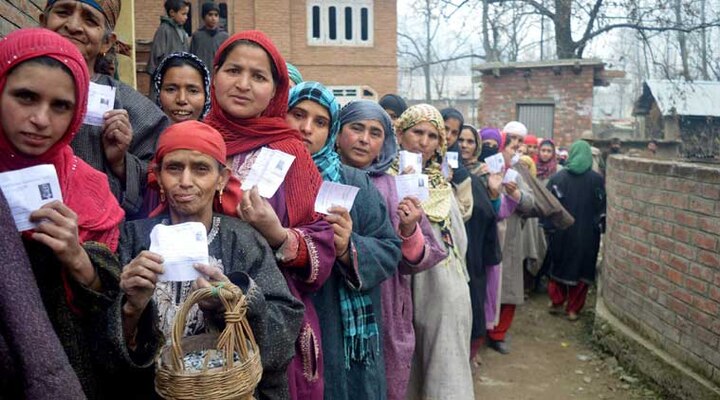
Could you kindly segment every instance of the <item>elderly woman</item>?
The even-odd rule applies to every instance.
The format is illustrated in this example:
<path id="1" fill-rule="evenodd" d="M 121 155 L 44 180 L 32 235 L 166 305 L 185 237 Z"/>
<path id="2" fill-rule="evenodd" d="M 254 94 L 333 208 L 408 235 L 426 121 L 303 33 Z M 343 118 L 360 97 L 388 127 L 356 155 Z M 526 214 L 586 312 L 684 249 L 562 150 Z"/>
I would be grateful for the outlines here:
<path id="1" fill-rule="evenodd" d="M 105 113 L 101 126 L 83 124 L 71 145 L 75 154 L 93 167 L 107 176 L 112 192 L 130 219 L 139 217 L 143 203 L 147 176 L 147 164 L 152 158 L 158 136 L 170 122 L 158 107 L 147 98 L 129 86 L 106 75 L 92 74 L 91 81 L 100 85 L 109 86 L 116 89 L 113 109 Z M 45 10 L 40 16 L 41 26 L 56 32 L 70 40 L 82 53 L 89 71 L 93 71 L 97 59 L 115 44 L 114 28 L 120 13 L 121 0 L 82 1 L 78 0 L 48 0 Z"/>
<path id="2" fill-rule="evenodd" d="M 28 218 L 37 226 L 21 234 L 44 305 L 53 328 L 88 398 L 106 398 L 113 390 L 113 381 L 108 379 L 108 374 L 130 358 L 117 357 L 127 353 L 112 344 L 123 343 L 119 320 L 119 265 L 113 253 L 118 244 L 118 224 L 122 221 L 124 213 L 110 191 L 106 177 L 75 156 L 69 145 L 80 125 L 86 108 L 89 72 L 81 54 L 70 42 L 54 32 L 43 29 L 28 29 L 13 32 L 0 42 L 0 153 L 0 172 L 14 171 L 42 164 L 52 164 L 57 174 L 63 201 L 53 201 L 32 212 Z M 133 359 L 141 364 L 150 362 L 152 358 L 139 356 Z M 4 192 L 9 196 L 15 190 Z"/>
<path id="3" fill-rule="evenodd" d="M 306 144 L 324 180 L 354 186 L 360 189 L 350 210 L 339 207 L 331 207 L 325 219 L 332 224 L 336 237 L 336 249 L 337 257 L 333 273 L 313 299 L 319 315 L 322 332 L 324 375 L 325 380 L 332 383 L 325 386 L 324 399 L 382 399 L 386 393 L 382 340 L 383 324 L 381 308 L 381 284 L 395 273 L 401 256 L 400 242 L 387 215 L 382 197 L 365 172 L 343 164 L 334 149 L 339 126 L 339 107 L 331 91 L 316 82 L 301 82 L 290 91 L 288 124 L 302 132 Z"/>
<path id="4" fill-rule="evenodd" d="M 223 135 L 228 151 L 228 165 L 233 175 L 242 180 L 247 176 L 263 147 L 285 152 L 295 157 L 283 182 L 275 194 L 269 199 L 260 198 L 257 188 L 246 191 L 237 212 L 240 218 L 248 222 L 260 232 L 270 245 L 293 294 L 305 303 L 304 321 L 296 345 L 296 355 L 288 369 L 290 384 L 290 398 L 309 398 L 323 393 L 323 381 L 318 369 L 321 345 L 319 322 L 311 297 L 330 276 L 336 257 L 335 236 L 331 225 L 314 212 L 314 204 L 322 179 L 297 130 L 290 128 L 286 121 L 289 80 L 285 61 L 271 40 L 260 31 L 246 31 L 233 35 L 218 50 L 214 63 L 213 85 L 211 95 L 213 105 L 205 121 Z"/>
<path id="5" fill-rule="evenodd" d="M 441 167 L 446 151 L 446 139 L 443 119 L 438 110 L 426 103 L 409 107 L 397 121 L 397 130 L 400 146 L 405 150 L 422 154 L 423 173 L 428 175 L 430 196 L 422 205 L 431 223 L 436 238 L 444 244 L 449 256 L 436 266 L 413 276 L 412 283 L 416 344 L 408 391 L 408 399 L 469 399 L 473 398 L 473 385 L 469 362 L 472 314 L 465 257 L 467 248 L 467 238 L 461 213 L 450 183 L 442 174 Z"/>
<path id="6" fill-rule="evenodd" d="M 381 284 L 382 296 L 382 322 L 383 348 L 388 399 L 405 399 L 410 373 L 410 367 L 415 346 L 415 340 L 413 324 L 412 298 L 410 286 L 411 275 L 431 268 L 447 256 L 445 249 L 435 238 L 431 227 L 417 199 L 409 197 L 399 200 L 394 177 L 386 172 L 397 157 L 398 148 L 391 121 L 386 112 L 376 103 L 364 100 L 350 102 L 340 112 L 340 131 L 337 141 L 337 150 L 343 163 L 365 171 L 384 199 L 387 216 L 401 240 L 402 258 L 394 275 Z"/>
<path id="7" fill-rule="evenodd" d="M 248 319 L 260 349 L 264 372 L 257 392 L 264 398 L 282 398 L 287 389 L 285 370 L 293 354 L 293 345 L 302 316 L 302 304 L 293 297 L 276 265 L 274 255 L 266 240 L 248 223 L 222 214 L 235 209 L 240 198 L 238 181 L 229 178 L 229 170 L 225 167 L 226 151 L 222 136 L 214 129 L 195 120 L 173 125 L 160 136 L 153 173 L 162 201 L 149 219 L 128 222 L 123 226 L 119 256 L 124 266 L 121 283 L 124 292 L 123 321 L 127 339 L 132 347 L 141 348 L 147 347 L 136 325 L 143 319 L 156 320 L 155 325 L 166 337 L 170 336 L 175 315 L 191 291 L 193 282 L 157 282 L 158 276 L 163 271 L 162 256 L 148 251 L 151 231 L 156 224 L 172 225 L 187 222 L 202 222 L 207 230 L 210 265 L 195 265 L 199 271 L 213 281 L 230 280 L 243 290 L 248 300 Z M 216 322 L 217 309 L 207 306 L 202 309 L 194 306 L 187 319 L 185 335 L 200 334 Z M 198 278 L 194 284 L 201 287 L 209 284 L 204 278 Z"/>
<path id="8" fill-rule="evenodd" d="M 210 73 L 202 60 L 193 54 L 184 52 L 168 54 L 159 64 L 153 76 L 153 85 L 158 96 L 157 101 L 158 106 L 163 110 L 170 120 L 175 123 L 192 120 L 202 120 L 208 112 L 211 104 L 210 97 Z"/>

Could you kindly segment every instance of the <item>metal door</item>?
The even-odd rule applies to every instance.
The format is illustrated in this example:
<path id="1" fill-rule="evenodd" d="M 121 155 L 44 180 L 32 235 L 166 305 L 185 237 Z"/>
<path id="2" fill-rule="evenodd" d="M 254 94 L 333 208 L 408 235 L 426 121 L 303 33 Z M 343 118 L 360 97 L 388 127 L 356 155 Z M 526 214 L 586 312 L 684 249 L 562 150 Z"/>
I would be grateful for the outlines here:
<path id="1" fill-rule="evenodd" d="M 519 121 L 526 125 L 530 133 L 543 138 L 553 138 L 554 104 L 549 104 L 517 104 L 517 117 Z"/>

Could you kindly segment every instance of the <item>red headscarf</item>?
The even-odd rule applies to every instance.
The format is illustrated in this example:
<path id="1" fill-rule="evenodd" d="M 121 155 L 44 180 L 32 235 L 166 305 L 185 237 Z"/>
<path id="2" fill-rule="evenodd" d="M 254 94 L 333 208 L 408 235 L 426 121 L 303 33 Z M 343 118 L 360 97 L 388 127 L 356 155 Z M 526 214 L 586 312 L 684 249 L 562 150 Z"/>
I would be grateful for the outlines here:
<path id="1" fill-rule="evenodd" d="M 533 145 L 534 146 L 538 146 L 539 142 L 537 136 L 528 134 L 524 139 L 524 143 L 529 146 Z M 531 157 L 534 162 L 537 163 L 538 159 L 538 157 L 537 153 L 531 156 Z"/>
<path id="2" fill-rule="evenodd" d="M 260 31 L 245 31 L 234 35 L 225 41 L 216 52 L 214 64 L 218 64 L 220 56 L 230 45 L 239 40 L 247 40 L 258 44 L 268 53 L 278 73 L 274 97 L 259 118 L 238 119 L 227 115 L 217 102 L 214 85 L 211 89 L 212 107 L 204 121 L 218 130 L 222 135 L 227 146 L 228 156 L 244 153 L 266 146 L 292 155 L 296 157 L 285 179 L 285 195 L 290 226 L 292 227 L 304 224 L 315 220 L 314 204 L 322 179 L 311 157 L 303 143 L 299 132 L 289 127 L 285 121 L 288 105 L 289 79 L 285 61 L 271 40 Z"/>
<path id="3" fill-rule="evenodd" d="M 64 202 L 71 209 L 78 215 L 79 241 L 94 241 L 106 244 L 114 252 L 118 246 L 119 230 L 118 226 L 124 217 L 124 212 L 111 192 L 106 175 L 96 170 L 75 156 L 69 145 L 82 123 L 87 106 L 89 75 L 84 58 L 73 43 L 50 30 L 35 28 L 14 31 L 0 41 L 0 94 L 4 89 L 9 72 L 15 67 L 28 60 L 44 56 L 52 58 L 60 62 L 72 72 L 75 89 L 75 112 L 66 132 L 61 139 L 42 155 L 36 156 L 27 156 L 17 151 L 9 141 L 0 127 L 0 172 L 16 170 L 42 164 L 53 164 L 57 172 Z"/>
<path id="4" fill-rule="evenodd" d="M 154 165 L 150 167 L 148 175 L 148 187 L 158 191 L 157 177 L 154 170 L 156 165 L 160 165 L 165 155 L 176 150 L 194 150 L 212 157 L 224 166 L 227 160 L 226 147 L 222 135 L 216 130 L 207 124 L 197 121 L 187 121 L 171 125 L 159 137 L 154 158 Z M 242 199 L 242 192 L 239 181 L 235 176 L 231 176 L 223 191 L 221 204 L 219 195 L 214 199 L 213 210 L 228 215 L 236 215 L 238 205 Z M 162 202 L 150 213 L 150 217 L 156 216 L 167 210 L 167 202 Z"/>

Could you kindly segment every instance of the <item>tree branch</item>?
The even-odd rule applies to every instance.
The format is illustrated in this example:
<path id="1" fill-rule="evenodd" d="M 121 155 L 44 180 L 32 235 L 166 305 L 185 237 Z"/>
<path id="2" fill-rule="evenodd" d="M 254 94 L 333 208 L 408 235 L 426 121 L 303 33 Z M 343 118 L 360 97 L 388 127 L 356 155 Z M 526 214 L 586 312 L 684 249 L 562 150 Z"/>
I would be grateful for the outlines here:
<path id="1" fill-rule="evenodd" d="M 551 11 L 543 5 L 534 0 L 488 0 L 488 4 L 504 3 L 511 2 L 519 2 L 527 4 L 531 6 L 537 10 L 539 14 L 544 15 L 551 19 L 555 19 L 555 13 Z"/>
<path id="2" fill-rule="evenodd" d="M 461 55 L 428 62 L 424 62 L 412 65 L 409 68 L 413 70 L 427 66 L 429 66 L 446 63 L 463 59 L 471 58 L 475 58 L 485 60 L 486 56 L 477 54 L 465 54 Z"/>
<path id="3" fill-rule="evenodd" d="M 715 21 L 710 23 L 702 24 L 690 27 L 670 26 L 645 26 L 635 23 L 621 23 L 608 25 L 586 35 L 575 44 L 579 47 L 584 46 L 588 41 L 611 30 L 625 28 L 645 32 L 668 32 L 673 31 L 678 32 L 689 33 L 703 29 L 720 26 L 720 21 Z"/>

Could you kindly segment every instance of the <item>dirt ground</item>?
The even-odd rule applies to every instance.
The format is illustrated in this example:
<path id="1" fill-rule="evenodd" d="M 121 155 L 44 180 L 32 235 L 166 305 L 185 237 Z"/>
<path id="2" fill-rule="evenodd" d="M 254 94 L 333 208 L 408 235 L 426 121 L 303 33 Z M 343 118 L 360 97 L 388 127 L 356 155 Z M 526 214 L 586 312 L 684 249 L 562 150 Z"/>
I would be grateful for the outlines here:
<path id="1" fill-rule="evenodd" d="M 634 374 L 619 367 L 614 357 L 603 353 L 592 344 L 591 329 L 594 316 L 594 292 L 592 289 L 586 306 L 579 321 L 571 322 L 564 317 L 550 315 L 547 310 L 548 298 L 542 294 L 535 294 L 522 306 L 517 309 L 509 339 L 511 354 L 502 355 L 487 347 L 480 351 L 481 364 L 474 366 L 475 398 L 485 400 L 531 400 L 596 399 L 664 399 L 661 395 L 650 389 Z"/>

